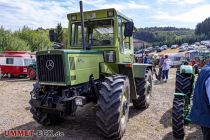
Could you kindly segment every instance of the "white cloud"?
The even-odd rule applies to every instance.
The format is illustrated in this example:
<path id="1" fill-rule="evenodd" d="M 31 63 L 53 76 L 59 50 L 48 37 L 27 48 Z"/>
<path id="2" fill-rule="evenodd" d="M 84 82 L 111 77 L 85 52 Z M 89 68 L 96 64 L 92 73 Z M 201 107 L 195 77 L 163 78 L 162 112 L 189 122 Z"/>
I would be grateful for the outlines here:
<path id="1" fill-rule="evenodd" d="M 77 0 L 64 0 L 60 1 L 56 0 L 44 0 L 46 1 L 38 0 L 0 0 L 0 24 L 9 29 L 15 30 L 21 28 L 25 25 L 34 28 L 42 27 L 45 28 L 50 28 L 55 27 L 57 23 L 61 22 L 64 27 L 67 27 L 67 19 L 66 15 L 69 13 L 79 11 L 79 1 Z M 116 1 L 111 2 L 106 0 L 83 0 L 84 6 L 84 10 L 88 10 L 102 8 L 115 8 L 122 11 L 123 10 L 140 9 L 148 9 L 151 8 L 147 5 L 135 2 L 135 1 L 122 2 Z"/>
<path id="2" fill-rule="evenodd" d="M 7 28 L 13 28 L 17 29 L 22 27 L 25 25 L 35 28 L 40 27 L 46 28 L 50 28 L 55 27 L 57 23 L 61 22 L 66 28 L 67 26 L 67 18 L 66 16 L 69 11 L 68 12 L 69 8 L 72 12 L 78 10 L 74 8 L 71 7 L 75 7 L 73 1 L 67 3 L 63 2 L 49 1 L 44 1 L 24 0 L 11 0 L 9 1 L 5 0 L 1 0 L 0 5 L 0 20 L 1 18 L 0 24 L 6 27 Z M 69 5 L 66 8 L 65 5 Z"/>
<path id="3" fill-rule="evenodd" d="M 87 0 L 84 1 L 84 2 L 94 6 L 97 8 L 114 8 L 118 10 L 126 10 L 137 9 L 141 10 L 142 9 L 150 9 L 150 6 L 148 5 L 143 4 L 135 2 L 136 1 L 121 2 L 123 1 L 117 2 L 115 2 L 111 3 L 104 0 L 96 0 L 96 2 L 94 1 L 95 2 L 91 2 Z"/>
<path id="4" fill-rule="evenodd" d="M 189 5 L 198 4 L 204 2 L 204 0 L 158 0 L 159 3 L 169 3 L 181 5 Z"/>
<path id="5" fill-rule="evenodd" d="M 184 13 L 177 13 L 176 15 L 172 15 L 166 12 L 162 12 L 162 11 L 157 12 L 156 16 L 153 16 L 153 18 L 161 20 L 173 21 L 177 22 L 190 23 L 198 24 L 197 23 L 202 21 L 206 18 L 210 16 L 209 14 L 210 12 L 210 4 L 208 5 L 204 5 L 191 9 Z"/>

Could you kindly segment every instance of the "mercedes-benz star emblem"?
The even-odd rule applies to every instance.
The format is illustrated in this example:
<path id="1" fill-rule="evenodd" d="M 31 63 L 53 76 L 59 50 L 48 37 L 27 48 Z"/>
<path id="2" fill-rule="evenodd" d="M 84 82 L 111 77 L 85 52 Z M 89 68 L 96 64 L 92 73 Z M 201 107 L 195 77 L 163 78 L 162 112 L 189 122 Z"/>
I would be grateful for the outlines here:
<path id="1" fill-rule="evenodd" d="M 46 67 L 48 70 L 52 70 L 54 68 L 54 64 L 53 60 L 47 60 L 46 63 Z"/>

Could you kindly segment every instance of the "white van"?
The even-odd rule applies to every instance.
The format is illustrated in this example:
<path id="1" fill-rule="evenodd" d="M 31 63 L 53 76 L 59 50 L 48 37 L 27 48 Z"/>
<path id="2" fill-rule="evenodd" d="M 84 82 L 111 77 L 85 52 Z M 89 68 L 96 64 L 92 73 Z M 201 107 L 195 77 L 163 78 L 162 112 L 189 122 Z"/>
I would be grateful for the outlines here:
<path id="1" fill-rule="evenodd" d="M 170 62 L 170 66 L 173 67 L 179 67 L 177 66 L 181 65 L 181 61 L 183 57 L 184 59 L 185 55 L 184 53 L 178 53 L 176 54 L 170 54 L 169 53 L 168 58 Z"/>

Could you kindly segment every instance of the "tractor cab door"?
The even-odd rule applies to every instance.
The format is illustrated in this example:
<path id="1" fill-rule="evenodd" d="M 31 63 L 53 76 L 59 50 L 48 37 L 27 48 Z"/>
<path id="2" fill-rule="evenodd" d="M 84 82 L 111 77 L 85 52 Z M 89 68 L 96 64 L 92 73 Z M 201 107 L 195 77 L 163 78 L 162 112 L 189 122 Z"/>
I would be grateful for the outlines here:
<path id="1" fill-rule="evenodd" d="M 119 16 L 118 17 L 118 37 L 119 49 L 118 47 L 119 51 L 119 62 L 124 63 L 129 63 L 134 62 L 133 47 L 133 38 L 131 37 L 126 37 L 124 36 L 125 24 L 127 21 L 127 20 Z"/>

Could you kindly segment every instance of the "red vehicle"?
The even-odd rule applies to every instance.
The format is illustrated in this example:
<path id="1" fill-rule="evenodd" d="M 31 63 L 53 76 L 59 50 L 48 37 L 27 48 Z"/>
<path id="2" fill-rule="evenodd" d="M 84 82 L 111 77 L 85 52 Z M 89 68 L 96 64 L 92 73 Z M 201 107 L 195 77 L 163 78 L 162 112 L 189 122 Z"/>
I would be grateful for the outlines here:
<path id="1" fill-rule="evenodd" d="M 31 55 L 30 53 L 22 51 L 7 51 L 0 53 L 0 65 L 1 73 L 3 76 L 7 74 L 8 77 L 18 77 L 20 76 L 27 77 L 28 73 L 27 70 L 28 72 L 27 68 L 29 64 L 34 62 L 35 60 L 35 59 L 34 55 Z"/>

